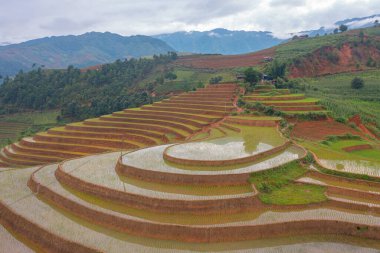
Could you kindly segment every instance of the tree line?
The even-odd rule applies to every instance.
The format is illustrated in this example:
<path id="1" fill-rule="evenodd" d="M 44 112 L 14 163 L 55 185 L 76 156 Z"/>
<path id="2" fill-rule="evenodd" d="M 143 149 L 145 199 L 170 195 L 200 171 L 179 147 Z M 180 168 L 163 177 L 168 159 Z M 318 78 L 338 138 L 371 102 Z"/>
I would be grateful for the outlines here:
<path id="1" fill-rule="evenodd" d="M 75 120 L 81 120 L 86 118 L 98 116 L 126 108 L 135 107 L 152 102 L 152 99 L 146 87 L 137 87 L 136 84 L 150 73 L 159 65 L 169 63 L 177 58 L 176 53 L 171 52 L 166 55 L 156 55 L 151 59 L 142 58 L 138 59 L 122 60 L 118 60 L 113 63 L 103 65 L 97 70 L 89 70 L 83 71 L 70 65 L 67 69 L 61 70 L 51 70 L 39 68 L 26 73 L 21 71 L 13 78 L 5 77 L 2 85 L 0 85 L 0 114 L 14 113 L 27 110 L 38 110 L 61 109 L 63 117 Z"/>

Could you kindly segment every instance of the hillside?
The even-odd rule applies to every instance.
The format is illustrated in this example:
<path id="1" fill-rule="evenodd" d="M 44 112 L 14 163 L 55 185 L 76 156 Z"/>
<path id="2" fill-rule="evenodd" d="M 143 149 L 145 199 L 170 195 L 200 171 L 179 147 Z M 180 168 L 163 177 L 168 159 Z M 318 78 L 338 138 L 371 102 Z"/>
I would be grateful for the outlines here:
<path id="1" fill-rule="evenodd" d="M 222 54 L 227 55 L 240 54 L 257 51 L 277 45 L 284 40 L 274 37 L 270 32 L 252 31 L 233 31 L 219 28 L 213 30 L 201 32 L 197 31 L 187 32 L 178 32 L 167 34 L 156 35 L 154 37 L 166 42 L 169 45 L 180 52 L 188 52 L 204 54 Z"/>
<path id="2" fill-rule="evenodd" d="M 9 75 L 14 75 L 21 69 L 25 71 L 31 70 L 34 66 L 43 66 L 46 68 L 60 69 L 65 68 L 70 65 L 77 67 L 85 67 L 99 64 L 112 62 L 118 59 L 146 56 L 150 56 L 156 54 L 165 54 L 170 51 L 175 51 L 163 41 L 147 36 L 135 36 L 125 37 L 120 35 L 107 32 L 105 33 L 91 32 L 77 36 L 70 35 L 68 36 L 57 36 L 33 40 L 21 43 L 4 46 L 0 46 L 0 75 L 4 76 Z"/>
<path id="3" fill-rule="evenodd" d="M 358 29 L 342 33 L 303 39 L 292 40 L 274 47 L 249 54 L 233 55 L 229 56 L 219 55 L 204 55 L 184 56 L 179 58 L 176 63 L 181 66 L 198 68 L 222 69 L 263 65 L 265 64 L 265 57 L 271 57 L 287 63 L 290 77 L 302 77 L 313 76 L 370 69 L 379 66 L 380 57 L 380 27 L 372 27 L 374 28 Z"/>

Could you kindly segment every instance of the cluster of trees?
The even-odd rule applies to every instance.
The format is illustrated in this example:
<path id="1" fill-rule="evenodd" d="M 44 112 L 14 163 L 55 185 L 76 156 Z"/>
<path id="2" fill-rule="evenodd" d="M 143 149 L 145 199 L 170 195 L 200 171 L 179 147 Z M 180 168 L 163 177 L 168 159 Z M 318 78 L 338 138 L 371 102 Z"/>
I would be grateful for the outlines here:
<path id="1" fill-rule="evenodd" d="M 165 64 L 176 59 L 177 55 L 173 52 L 166 55 L 153 56 L 153 59 L 142 59 L 118 60 L 114 63 L 102 65 L 99 70 L 92 70 L 82 71 L 70 65 L 66 70 L 44 70 L 40 68 L 26 73 L 21 71 L 12 79 L 8 77 L 4 77 L 4 82 L 0 87 L 0 114 L 9 113 L 25 110 L 34 110 L 61 109 L 63 117 L 81 120 L 90 117 L 94 117 L 125 108 L 133 107 L 152 102 L 146 87 L 142 88 L 135 85 L 160 64 Z M 174 78 L 173 74 L 169 78 Z"/>
<path id="2" fill-rule="evenodd" d="M 210 84 L 216 84 L 220 83 L 223 79 L 223 77 L 221 76 L 218 76 L 210 78 L 209 83 Z"/>

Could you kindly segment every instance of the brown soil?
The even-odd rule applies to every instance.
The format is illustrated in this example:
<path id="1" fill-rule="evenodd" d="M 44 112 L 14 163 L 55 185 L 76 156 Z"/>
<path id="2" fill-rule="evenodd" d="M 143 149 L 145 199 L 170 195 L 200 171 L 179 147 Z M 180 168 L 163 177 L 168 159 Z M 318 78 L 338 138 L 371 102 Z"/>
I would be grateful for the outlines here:
<path id="1" fill-rule="evenodd" d="M 328 120 L 312 121 L 302 121 L 296 122 L 291 135 L 292 137 L 311 140 L 321 140 L 325 139 L 328 135 L 343 135 L 349 133 L 356 135 L 364 136 L 364 133 L 356 130 L 352 128 L 341 123 L 337 122 L 332 119 L 326 119 Z"/>
<path id="2" fill-rule="evenodd" d="M 352 43 L 345 43 L 343 46 L 339 48 L 331 46 L 326 46 L 316 50 L 308 56 L 293 64 L 290 68 L 290 76 L 291 78 L 319 76 L 339 73 L 361 71 L 369 68 L 365 65 L 370 57 L 377 62 L 380 60 L 380 51 L 374 46 L 369 46 L 364 43 L 356 45 Z M 335 60 L 332 58 L 336 57 Z"/>
<path id="3" fill-rule="evenodd" d="M 349 122 L 351 122 L 355 124 L 363 133 L 367 134 L 372 137 L 377 138 L 379 138 L 370 131 L 367 128 L 362 122 L 360 116 L 361 115 L 356 115 L 349 119 Z"/>
<path id="4" fill-rule="evenodd" d="M 264 63 L 264 57 L 274 57 L 275 52 L 275 48 L 271 48 L 248 54 L 236 55 L 198 55 L 181 57 L 177 60 L 175 64 L 177 65 L 196 68 L 203 68 L 220 69 L 227 68 L 244 67 L 258 65 Z"/>

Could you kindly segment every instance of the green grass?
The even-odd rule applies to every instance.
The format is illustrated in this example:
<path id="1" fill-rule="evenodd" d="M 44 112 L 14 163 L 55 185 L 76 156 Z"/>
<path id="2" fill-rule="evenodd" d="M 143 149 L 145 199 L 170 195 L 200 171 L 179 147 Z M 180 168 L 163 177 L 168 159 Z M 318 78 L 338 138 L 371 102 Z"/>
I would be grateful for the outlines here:
<path id="1" fill-rule="evenodd" d="M 266 95 L 268 96 L 260 95 L 254 95 L 244 96 L 247 97 L 261 98 L 272 97 L 297 97 L 304 96 L 304 94 L 283 94 L 279 95 L 273 94 L 275 95 Z"/>
<path id="2" fill-rule="evenodd" d="M 312 185 L 308 185 L 290 184 L 285 186 L 278 190 L 276 190 L 269 194 L 265 193 L 260 195 L 260 199 L 266 204 L 287 205 L 295 205 L 316 203 L 321 202 L 327 200 L 327 198 L 324 193 L 326 188 L 322 186 Z"/>
<path id="3" fill-rule="evenodd" d="M 222 82 L 231 81 L 236 81 L 236 77 L 232 71 L 216 70 L 195 69 L 182 67 L 173 67 L 173 73 L 177 74 L 177 79 L 172 81 L 168 80 L 165 80 L 163 85 L 157 85 L 154 89 L 155 92 L 161 95 L 163 94 L 167 94 L 174 91 L 189 91 L 197 88 L 200 83 L 207 86 L 210 78 L 218 76 L 223 77 Z M 142 88 L 146 87 L 150 83 L 154 83 L 156 79 L 163 74 L 163 70 L 158 70 L 148 76 L 137 85 Z"/>
<path id="4" fill-rule="evenodd" d="M 288 104 L 295 103 L 309 103 L 311 102 L 316 103 L 321 100 L 314 98 L 304 98 L 306 99 L 296 100 L 287 100 L 279 101 L 281 100 L 269 101 L 263 101 L 263 103 L 290 103 Z"/>
<path id="5" fill-rule="evenodd" d="M 281 120 L 281 118 L 279 117 L 263 116 L 259 116 L 243 115 L 239 115 L 237 116 L 231 116 L 231 118 L 235 119 L 252 120 Z"/>
<path id="6" fill-rule="evenodd" d="M 285 205 L 306 204 L 320 202 L 326 200 L 324 193 L 325 189 L 324 187 L 317 186 L 301 185 L 294 183 L 294 180 L 304 175 L 308 170 L 298 162 L 294 161 L 282 166 L 272 169 L 251 174 L 249 181 L 255 185 L 259 192 L 259 197 L 262 202 L 268 204 Z"/>
<path id="7" fill-rule="evenodd" d="M 371 28 L 363 29 L 336 34 L 327 35 L 325 36 L 321 34 L 321 36 L 306 39 L 302 39 L 291 41 L 287 43 L 283 43 L 276 47 L 275 57 L 280 60 L 285 61 L 291 61 L 296 58 L 303 57 L 324 46 L 332 46 L 339 47 L 342 43 L 347 42 L 360 42 L 359 34 L 362 30 L 366 35 L 375 36 L 380 36 L 380 27 L 376 28 Z"/>
<path id="8" fill-rule="evenodd" d="M 331 111 L 333 117 L 346 119 L 355 115 L 359 114 L 364 122 L 372 122 L 376 124 L 379 131 L 380 129 L 380 87 L 379 83 L 380 77 L 380 70 L 373 70 L 362 72 L 338 74 L 315 78 L 306 78 L 301 81 L 305 84 L 301 90 L 303 92 L 308 96 L 320 99 L 320 104 L 324 106 L 327 110 Z M 364 88 L 357 90 L 351 89 L 351 80 L 355 77 L 361 77 L 365 82 Z"/>
<path id="9" fill-rule="evenodd" d="M 14 142 L 23 137 L 29 136 L 33 135 L 38 132 L 45 131 L 50 128 L 58 125 L 57 117 L 61 113 L 58 111 L 45 111 L 43 112 L 29 112 L 12 114 L 8 115 L 4 115 L 0 117 L 0 122 L 5 122 L 4 125 L 9 124 L 17 124 L 17 127 L 9 128 L 6 129 L 7 134 L 11 134 L 12 136 L 5 138 L 0 138 L 0 147 L 4 147 L 12 142 Z M 19 125 L 22 126 L 24 127 L 19 127 Z"/>

